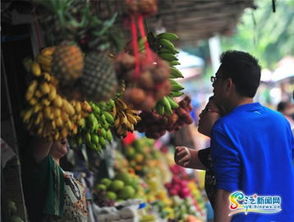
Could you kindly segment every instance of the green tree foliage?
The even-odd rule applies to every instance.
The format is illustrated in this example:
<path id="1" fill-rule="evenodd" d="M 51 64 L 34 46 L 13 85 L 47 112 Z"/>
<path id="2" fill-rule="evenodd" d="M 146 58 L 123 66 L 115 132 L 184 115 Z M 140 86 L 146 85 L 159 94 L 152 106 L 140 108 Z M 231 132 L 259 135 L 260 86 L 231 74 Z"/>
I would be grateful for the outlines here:
<path id="1" fill-rule="evenodd" d="M 272 1 L 268 0 L 259 0 L 255 1 L 258 7 L 256 10 L 251 9 L 247 9 L 241 19 L 241 21 L 237 27 L 236 33 L 231 38 L 225 37 L 222 38 L 222 46 L 223 50 L 227 50 L 231 49 L 247 51 L 258 58 L 263 68 L 274 68 L 276 63 L 282 58 L 287 55 L 294 55 L 294 0 L 276 0 L 276 12 L 273 14 L 272 7 Z"/>

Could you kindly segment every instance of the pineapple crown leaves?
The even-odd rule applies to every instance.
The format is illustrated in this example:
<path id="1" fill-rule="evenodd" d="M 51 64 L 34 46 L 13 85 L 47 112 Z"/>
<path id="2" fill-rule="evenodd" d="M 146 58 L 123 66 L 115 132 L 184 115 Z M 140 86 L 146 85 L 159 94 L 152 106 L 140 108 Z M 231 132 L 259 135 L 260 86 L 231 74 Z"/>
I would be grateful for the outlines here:
<path id="1" fill-rule="evenodd" d="M 50 29 L 49 33 L 52 33 L 54 39 L 58 41 L 57 38 L 60 37 L 64 39 L 74 39 L 76 34 L 79 33 L 79 29 L 83 28 L 87 23 L 87 11 L 89 7 L 84 0 L 33 0 L 36 4 L 42 7 L 44 13 L 40 14 L 41 18 L 45 23 L 46 26 Z M 56 36 L 56 32 L 52 32 L 51 29 L 59 31 Z"/>
<path id="2" fill-rule="evenodd" d="M 110 19 L 103 22 L 101 22 L 101 21 L 97 19 L 94 24 L 95 26 L 98 25 L 102 25 L 101 29 L 93 32 L 93 33 L 96 37 L 100 37 L 106 34 L 114 24 L 116 20 L 117 16 L 117 13 L 115 13 Z"/>
<path id="3" fill-rule="evenodd" d="M 100 21 L 97 17 L 93 17 L 95 18 L 88 27 L 89 31 L 89 35 L 90 35 L 92 40 L 90 42 L 89 40 L 88 48 L 97 49 L 100 51 L 103 51 L 111 47 L 111 43 L 117 44 L 116 43 L 112 37 L 113 37 L 112 32 L 112 28 L 116 20 L 117 16 L 116 12 L 111 18 L 105 21 Z"/>
<path id="4" fill-rule="evenodd" d="M 89 48 L 94 48 L 100 50 L 98 51 L 103 51 L 110 48 L 112 46 L 118 51 L 119 51 L 123 48 L 123 44 L 121 40 L 124 38 L 120 35 L 123 34 L 115 27 L 115 23 L 117 19 L 117 13 L 115 13 L 110 19 L 103 21 L 99 20 L 96 16 L 95 18 L 90 25 L 90 29 L 89 33 L 91 37 L 91 41 L 89 43 Z"/>
<path id="5" fill-rule="evenodd" d="M 65 40 L 74 40 L 79 43 L 81 39 L 86 39 L 86 43 L 82 43 L 81 47 L 87 50 L 96 50 L 103 51 L 113 46 L 118 52 L 122 47 L 122 43 L 121 41 L 122 37 L 120 32 L 113 27 L 117 19 L 117 12 L 109 20 L 101 20 L 95 13 L 88 0 L 32 0 L 38 5 L 42 6 L 45 11 L 41 16 L 47 23 L 47 27 L 50 29 L 55 29 L 55 32 L 52 31 L 48 32 L 53 34 L 52 39 L 58 42 Z M 56 29 L 58 33 L 56 36 Z"/>
<path id="6" fill-rule="evenodd" d="M 67 19 L 71 17 L 69 13 L 69 10 L 71 6 L 74 2 L 74 0 L 61 0 L 63 1 L 57 0 L 33 0 L 34 2 L 43 6 L 48 9 L 51 13 L 55 15 L 59 22 L 61 27 L 63 27 L 67 25 Z"/>

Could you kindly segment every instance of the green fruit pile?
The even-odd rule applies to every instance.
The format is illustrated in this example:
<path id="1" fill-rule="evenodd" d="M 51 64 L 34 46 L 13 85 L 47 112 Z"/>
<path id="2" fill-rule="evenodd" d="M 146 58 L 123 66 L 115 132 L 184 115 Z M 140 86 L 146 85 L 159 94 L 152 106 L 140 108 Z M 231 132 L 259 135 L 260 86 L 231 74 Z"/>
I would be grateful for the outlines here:
<path id="1" fill-rule="evenodd" d="M 128 173 L 118 173 L 115 177 L 114 179 L 104 178 L 100 181 L 100 183 L 96 185 L 96 190 L 97 192 L 105 195 L 108 200 L 119 201 L 121 201 L 129 199 L 138 197 L 139 192 L 139 182 L 135 176 Z"/>
<path id="2" fill-rule="evenodd" d="M 84 144 L 91 149 L 98 151 L 98 152 L 102 150 L 107 144 L 113 140 L 112 132 L 110 130 L 114 123 L 114 119 L 112 115 L 112 111 L 114 106 L 114 100 L 110 100 L 107 102 L 101 102 L 97 103 L 91 102 L 89 103 L 93 111 L 93 112 L 88 115 L 79 125 L 78 133 L 75 137 L 71 138 L 71 143 L 78 145 Z"/>
<path id="3" fill-rule="evenodd" d="M 173 208 L 175 213 L 174 215 L 174 219 L 177 221 L 185 221 L 188 215 L 199 216 L 200 216 L 199 213 L 193 204 L 193 202 L 191 198 L 181 199 L 177 196 L 175 196 L 171 199 L 173 200 L 172 208 Z"/>
<path id="4" fill-rule="evenodd" d="M 137 174 L 141 176 L 145 176 L 148 167 L 148 163 L 152 160 L 154 160 L 158 158 L 158 152 L 155 152 L 157 151 L 153 149 L 154 140 L 146 138 L 142 138 L 135 140 L 132 144 L 128 145 L 123 148 L 123 154 L 126 158 L 128 161 L 130 168 L 132 168 L 135 172 Z"/>

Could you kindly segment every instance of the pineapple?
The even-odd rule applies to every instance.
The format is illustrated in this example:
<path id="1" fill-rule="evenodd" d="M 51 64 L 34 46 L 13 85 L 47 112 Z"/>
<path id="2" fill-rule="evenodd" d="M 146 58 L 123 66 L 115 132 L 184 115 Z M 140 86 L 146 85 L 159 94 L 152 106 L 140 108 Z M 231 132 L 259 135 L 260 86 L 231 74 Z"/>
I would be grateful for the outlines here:
<path id="1" fill-rule="evenodd" d="M 113 64 L 106 51 L 102 52 L 93 52 L 88 54 L 85 58 L 85 63 L 84 72 L 81 79 L 81 88 L 83 93 L 87 98 L 87 100 L 91 100 L 96 102 L 110 99 L 115 93 L 118 85 L 115 73 Z"/>
<path id="2" fill-rule="evenodd" d="M 77 45 L 62 44 L 55 48 L 56 49 L 53 55 L 53 65 L 52 69 L 53 73 L 60 81 L 62 85 L 70 85 L 74 82 L 73 81 L 77 79 L 81 76 L 83 72 L 84 62 L 83 54 L 81 50 Z"/>

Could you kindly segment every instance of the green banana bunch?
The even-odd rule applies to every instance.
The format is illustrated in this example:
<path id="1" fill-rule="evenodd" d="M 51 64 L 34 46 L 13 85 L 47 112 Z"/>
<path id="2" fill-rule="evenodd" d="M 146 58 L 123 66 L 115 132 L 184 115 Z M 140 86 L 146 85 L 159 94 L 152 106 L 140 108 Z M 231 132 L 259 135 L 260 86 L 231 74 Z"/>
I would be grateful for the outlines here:
<path id="1" fill-rule="evenodd" d="M 168 114 L 166 115 L 171 115 L 173 113 L 173 109 L 175 109 L 179 107 L 179 105 L 169 96 L 165 96 L 164 98 L 159 101 L 158 102 L 155 107 L 156 112 L 161 115 Z"/>
<path id="2" fill-rule="evenodd" d="M 159 56 L 159 57 L 169 62 L 170 66 L 172 67 L 180 64 L 176 56 L 179 52 L 175 47 L 173 43 L 173 41 L 178 40 L 179 38 L 176 34 L 172 33 L 169 33 L 165 32 L 167 33 L 162 33 L 158 35 L 152 34 L 154 33 L 149 33 L 147 37 L 150 45 L 154 52 L 155 51 Z M 182 76 L 181 74 L 180 77 L 172 77 L 175 78 L 181 78 Z"/>
<path id="3" fill-rule="evenodd" d="M 113 140 L 112 132 L 110 130 L 114 123 L 114 118 L 111 113 L 114 107 L 114 100 L 110 100 L 107 102 L 101 102 L 97 103 L 91 102 L 89 103 L 93 111 L 86 117 L 84 122 L 79 125 L 78 134 L 70 139 L 72 144 L 79 145 L 84 144 L 91 149 L 95 150 L 99 152 L 110 142 Z"/>
<path id="4" fill-rule="evenodd" d="M 176 34 L 172 33 L 166 33 L 168 32 L 155 35 L 153 33 L 149 33 L 147 38 L 149 43 L 151 47 L 159 56 L 161 58 L 166 61 L 170 64 L 170 81 L 172 88 L 170 94 L 159 101 L 156 105 L 155 109 L 158 114 L 162 115 L 167 114 L 169 115 L 173 113 L 173 109 L 178 108 L 178 104 L 171 98 L 180 96 L 184 94 L 180 91 L 184 89 L 184 87 L 173 79 L 184 78 L 182 74 L 175 66 L 180 64 L 176 56 L 180 52 L 174 47 L 173 41 L 180 39 Z"/>

